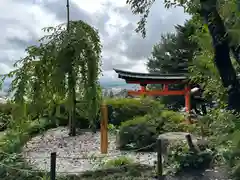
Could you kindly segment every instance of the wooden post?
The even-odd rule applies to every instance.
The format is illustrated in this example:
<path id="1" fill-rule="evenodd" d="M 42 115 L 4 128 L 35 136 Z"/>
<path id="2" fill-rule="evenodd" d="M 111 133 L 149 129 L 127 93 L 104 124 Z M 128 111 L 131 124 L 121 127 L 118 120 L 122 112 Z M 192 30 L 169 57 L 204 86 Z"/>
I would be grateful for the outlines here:
<path id="1" fill-rule="evenodd" d="M 50 180 L 56 180 L 56 152 L 52 152 L 54 153 L 51 153 L 51 157 L 50 164 L 51 168 L 50 166 Z"/>
<path id="2" fill-rule="evenodd" d="M 157 141 L 157 174 L 158 180 L 162 180 L 164 179 L 163 175 L 163 171 L 162 156 L 162 140 L 159 138 Z"/>
<path id="3" fill-rule="evenodd" d="M 108 111 L 107 106 L 106 104 L 102 104 L 101 107 L 101 153 L 103 154 L 107 154 L 108 148 L 108 126 L 107 128 L 108 124 Z"/>
<path id="4" fill-rule="evenodd" d="M 187 84 L 185 87 L 185 106 L 188 117 L 187 116 L 187 121 L 188 123 L 192 123 L 190 115 L 192 114 L 190 114 L 191 112 L 191 104 L 190 99 L 191 93 L 190 92 L 191 90 L 189 86 Z"/>
<path id="5" fill-rule="evenodd" d="M 198 151 L 195 147 L 192 141 L 191 135 L 189 134 L 185 136 L 190 150 L 191 151 L 195 153 L 199 152 Z"/>

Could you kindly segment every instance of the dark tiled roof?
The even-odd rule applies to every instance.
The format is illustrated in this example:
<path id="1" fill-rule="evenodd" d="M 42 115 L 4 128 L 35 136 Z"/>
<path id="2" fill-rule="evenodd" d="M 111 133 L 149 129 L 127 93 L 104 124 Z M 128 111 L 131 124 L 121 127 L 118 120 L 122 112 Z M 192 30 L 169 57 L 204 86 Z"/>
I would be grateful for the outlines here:
<path id="1" fill-rule="evenodd" d="M 151 73 L 142 73 L 132 72 L 116 69 L 113 70 L 118 74 L 118 76 L 119 78 L 124 79 L 134 78 L 135 79 L 158 80 L 186 80 L 187 78 L 187 76 L 183 74 L 167 74 Z"/>

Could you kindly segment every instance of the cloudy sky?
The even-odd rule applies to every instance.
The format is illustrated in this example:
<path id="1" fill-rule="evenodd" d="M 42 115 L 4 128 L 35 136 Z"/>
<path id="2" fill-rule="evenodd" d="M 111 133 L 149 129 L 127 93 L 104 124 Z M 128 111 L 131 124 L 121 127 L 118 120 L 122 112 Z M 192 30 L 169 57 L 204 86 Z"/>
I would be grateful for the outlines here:
<path id="1" fill-rule="evenodd" d="M 112 70 L 114 68 L 125 69 L 127 70 L 145 72 L 146 70 L 145 63 L 147 58 L 150 54 L 153 45 L 159 41 L 161 34 L 174 31 L 174 25 L 183 23 L 188 16 L 184 14 L 182 9 L 176 9 L 166 10 L 163 4 L 163 0 L 157 0 L 152 9 L 147 26 L 147 37 L 143 40 L 140 34 L 136 34 L 134 30 L 139 17 L 132 15 L 129 7 L 125 4 L 126 0 L 70 0 L 70 16 L 71 20 L 84 20 L 99 30 L 103 47 L 102 59 L 103 63 L 103 76 L 100 81 L 114 81 L 118 78 Z M 1 34 L 0 47 L 0 74 L 7 73 L 12 70 L 14 62 L 24 55 L 24 49 L 28 46 L 35 43 L 43 35 L 42 28 L 59 24 L 66 21 L 66 0 L 1 0 L 0 5 L 0 20 L 1 24 L 0 29 Z"/>

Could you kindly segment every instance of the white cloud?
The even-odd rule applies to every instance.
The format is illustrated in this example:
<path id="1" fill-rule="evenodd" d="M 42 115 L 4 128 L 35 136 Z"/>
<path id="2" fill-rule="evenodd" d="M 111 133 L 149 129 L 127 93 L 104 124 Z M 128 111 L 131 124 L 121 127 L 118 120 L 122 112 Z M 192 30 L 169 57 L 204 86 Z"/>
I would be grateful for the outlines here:
<path id="1" fill-rule="evenodd" d="M 6 74 L 10 71 L 13 69 L 11 68 L 5 64 L 4 63 L 0 63 L 0 66 L 1 74 Z"/>
<path id="2" fill-rule="evenodd" d="M 142 72 L 146 72 L 145 62 L 150 53 L 153 45 L 160 40 L 160 34 L 173 31 L 175 24 L 182 24 L 187 17 L 181 9 L 165 10 L 162 0 L 157 0 L 152 9 L 147 26 L 147 39 L 142 39 L 141 35 L 135 33 L 135 29 L 138 18 L 131 13 L 129 6 L 125 6 L 125 1 L 107 0 L 70 0 L 70 19 L 75 20 L 80 19 L 85 21 L 92 25 L 99 30 L 103 45 L 103 75 L 102 80 L 116 80 L 117 76 L 112 70 L 112 68 L 118 68 Z M 12 69 L 13 60 L 18 60 L 24 54 L 24 49 L 28 46 L 35 43 L 44 33 L 40 30 L 44 27 L 53 26 L 66 21 L 66 2 L 61 0 L 10 0 L 1 2 L 0 11 L 1 29 L 1 34 L 4 35 L 0 42 L 0 72 L 7 72 Z"/>

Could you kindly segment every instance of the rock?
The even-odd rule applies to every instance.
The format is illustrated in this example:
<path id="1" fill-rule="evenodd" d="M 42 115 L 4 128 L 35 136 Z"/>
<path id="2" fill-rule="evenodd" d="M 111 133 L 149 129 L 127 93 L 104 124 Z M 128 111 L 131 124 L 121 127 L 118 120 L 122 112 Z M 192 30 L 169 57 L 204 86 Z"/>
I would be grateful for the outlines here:
<path id="1" fill-rule="evenodd" d="M 169 146 L 172 145 L 176 144 L 176 145 L 180 143 L 187 144 L 186 135 L 191 135 L 192 141 L 196 149 L 199 150 L 197 145 L 198 139 L 189 133 L 183 132 L 167 132 L 169 133 L 164 133 L 158 136 L 159 137 L 157 138 L 162 140 L 162 150 L 163 158 L 165 162 L 168 160 Z"/>

